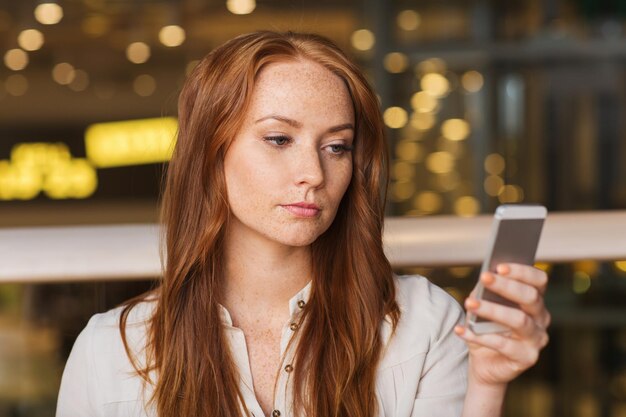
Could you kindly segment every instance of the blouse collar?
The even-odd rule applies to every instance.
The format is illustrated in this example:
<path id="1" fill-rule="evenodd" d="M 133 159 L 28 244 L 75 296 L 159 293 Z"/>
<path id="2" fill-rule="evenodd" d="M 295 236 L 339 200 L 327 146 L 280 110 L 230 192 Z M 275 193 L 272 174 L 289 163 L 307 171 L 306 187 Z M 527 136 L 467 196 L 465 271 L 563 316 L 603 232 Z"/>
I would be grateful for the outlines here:
<path id="1" fill-rule="evenodd" d="M 304 308 L 309 299 L 312 285 L 312 281 L 309 281 L 304 287 L 289 300 L 289 310 L 292 317 Z M 231 316 L 227 309 L 222 304 L 218 304 L 220 313 L 220 317 L 223 324 L 232 327 L 233 325 Z"/>

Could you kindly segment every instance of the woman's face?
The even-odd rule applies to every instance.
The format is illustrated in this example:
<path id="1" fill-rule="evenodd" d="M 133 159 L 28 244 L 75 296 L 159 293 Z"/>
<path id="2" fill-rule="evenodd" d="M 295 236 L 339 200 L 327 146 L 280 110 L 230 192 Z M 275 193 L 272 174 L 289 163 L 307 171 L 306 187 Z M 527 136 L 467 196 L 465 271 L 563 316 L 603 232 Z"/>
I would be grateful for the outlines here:
<path id="1" fill-rule="evenodd" d="M 349 184 L 352 173 L 352 149 L 354 137 L 354 116 L 351 98 L 343 81 L 324 67 L 310 60 L 273 63 L 262 69 L 255 84 L 249 109 L 240 128 L 226 154 L 224 164 L 228 198 L 232 214 L 228 234 L 238 234 L 237 238 L 259 240 L 291 246 L 308 246 L 329 227 L 335 216 L 340 202 Z"/>

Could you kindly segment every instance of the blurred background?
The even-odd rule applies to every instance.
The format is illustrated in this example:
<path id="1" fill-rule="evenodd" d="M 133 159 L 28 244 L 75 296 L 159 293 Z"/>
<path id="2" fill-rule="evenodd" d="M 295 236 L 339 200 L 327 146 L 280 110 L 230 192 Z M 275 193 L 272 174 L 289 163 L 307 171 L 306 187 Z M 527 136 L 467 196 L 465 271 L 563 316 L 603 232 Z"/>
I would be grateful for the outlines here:
<path id="1" fill-rule="evenodd" d="M 258 29 L 314 31 L 333 39 L 363 68 L 380 95 L 392 158 L 388 216 L 448 216 L 470 217 L 490 213 L 502 202 L 544 203 L 550 211 L 626 210 L 626 0 L 510 0 L 505 2 L 454 0 L 259 0 L 60 0 L 56 1 L 0 0 L 0 228 L 156 223 L 161 177 L 176 127 L 176 99 L 185 76 L 208 51 L 236 35 Z M 626 259 L 590 260 L 540 265 L 552 277 L 546 300 L 554 318 L 550 342 L 537 365 L 510 385 L 505 416 L 626 417 Z M 0 276 L 0 416 L 53 416 L 62 369 L 75 338 L 92 314 L 106 310 L 154 285 L 155 277 L 121 280 L 64 280 L 42 283 L 9 282 Z M 474 287 L 478 265 L 430 266 L 416 265 L 397 272 L 423 274 L 461 300 Z"/>

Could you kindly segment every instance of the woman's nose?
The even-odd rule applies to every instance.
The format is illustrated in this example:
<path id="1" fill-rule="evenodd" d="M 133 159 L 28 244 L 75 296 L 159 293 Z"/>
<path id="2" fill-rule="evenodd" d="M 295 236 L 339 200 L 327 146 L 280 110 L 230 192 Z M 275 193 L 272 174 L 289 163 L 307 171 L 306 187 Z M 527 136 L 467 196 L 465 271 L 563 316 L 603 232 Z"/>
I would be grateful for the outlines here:
<path id="1" fill-rule="evenodd" d="M 300 157 L 293 161 L 296 182 L 298 185 L 307 184 L 316 188 L 324 184 L 324 171 L 321 156 L 316 149 L 308 149 L 300 155 Z"/>

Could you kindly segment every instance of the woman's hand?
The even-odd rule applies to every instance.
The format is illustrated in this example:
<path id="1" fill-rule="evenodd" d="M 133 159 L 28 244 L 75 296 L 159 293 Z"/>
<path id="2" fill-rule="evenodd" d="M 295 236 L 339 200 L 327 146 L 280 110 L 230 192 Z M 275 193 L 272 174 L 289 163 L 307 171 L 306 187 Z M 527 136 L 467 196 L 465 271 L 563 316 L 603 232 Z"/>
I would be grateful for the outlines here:
<path id="1" fill-rule="evenodd" d="M 547 327 L 550 323 L 551 317 L 545 306 L 543 297 L 548 279 L 546 273 L 531 266 L 507 263 L 498 265 L 496 274 L 488 272 L 482 274 L 480 278 L 483 285 L 491 291 L 520 305 L 520 309 L 514 308 L 483 300 L 477 301 L 472 294 L 465 300 L 465 308 L 478 316 L 503 325 L 511 332 L 476 335 L 470 329 L 463 326 L 457 326 L 454 331 L 467 342 L 469 347 L 469 382 L 484 386 L 504 386 L 524 371 L 536 363 L 541 349 L 548 343 Z"/>

